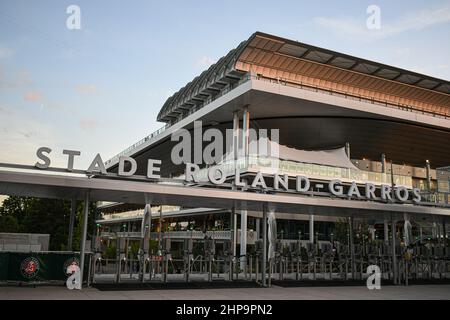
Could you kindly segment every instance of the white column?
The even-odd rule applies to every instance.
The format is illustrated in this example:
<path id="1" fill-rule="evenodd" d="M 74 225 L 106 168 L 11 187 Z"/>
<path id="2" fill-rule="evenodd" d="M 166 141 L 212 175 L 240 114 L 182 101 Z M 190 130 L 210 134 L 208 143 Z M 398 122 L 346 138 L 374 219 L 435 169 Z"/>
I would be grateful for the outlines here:
<path id="1" fill-rule="evenodd" d="M 261 219 L 257 218 L 255 220 L 255 226 L 256 224 L 255 230 L 256 228 L 257 239 L 260 239 L 261 238 L 260 231 L 260 220 Z"/>
<path id="2" fill-rule="evenodd" d="M 235 259 L 236 255 L 237 237 L 237 216 L 235 208 L 233 207 L 232 211 L 233 223 L 233 245 L 232 249 L 233 259 Z"/>
<path id="3" fill-rule="evenodd" d="M 267 210 L 267 206 L 263 204 L 263 230 L 262 237 L 263 241 L 262 260 L 261 272 L 262 274 L 262 286 L 264 287 L 268 286 L 266 284 L 266 277 L 267 257 Z"/>
<path id="4" fill-rule="evenodd" d="M 389 222 L 386 218 L 384 221 L 384 241 L 386 245 L 388 245 L 390 241 L 389 238 Z"/>
<path id="5" fill-rule="evenodd" d="M 309 219 L 309 241 L 312 245 L 314 242 L 314 215 L 310 214 Z"/>
<path id="6" fill-rule="evenodd" d="M 396 249 L 396 222 L 394 219 L 393 214 L 391 219 L 392 223 L 391 222 L 392 228 L 392 251 L 393 271 L 393 280 L 394 284 L 398 284 L 397 262 Z"/>
<path id="7" fill-rule="evenodd" d="M 349 227 L 349 240 L 350 250 L 351 262 L 351 266 L 352 280 L 356 279 L 355 278 L 356 267 L 355 260 L 355 255 L 354 240 L 353 231 L 354 221 L 353 217 L 349 217 L 348 219 Z"/>
<path id="8" fill-rule="evenodd" d="M 245 260 L 247 241 L 247 210 L 241 210 L 241 226 L 240 249 L 240 267 L 243 271 L 246 262 Z M 243 107 L 242 135 L 242 150 L 246 165 L 247 164 L 249 149 L 249 115 L 248 106 Z"/>
<path id="9" fill-rule="evenodd" d="M 247 210 L 241 210 L 241 224 L 240 245 L 240 266 L 241 270 L 244 270 L 245 265 L 246 261 L 246 257 L 247 239 Z"/>
<path id="10" fill-rule="evenodd" d="M 85 196 L 84 207 L 83 223 L 82 228 L 82 233 L 80 249 L 80 273 L 81 271 L 80 278 L 80 289 L 82 288 L 83 282 L 83 277 L 85 258 L 85 249 L 87 233 L 87 228 L 89 209 L 89 191 L 87 191 Z"/>
<path id="11" fill-rule="evenodd" d="M 233 148 L 233 154 L 234 160 L 237 160 L 238 158 L 239 142 L 239 115 L 238 111 L 235 111 L 233 114 L 233 145 L 232 150 Z"/>
<path id="12" fill-rule="evenodd" d="M 250 114 L 249 116 L 248 106 L 243 107 L 243 112 L 242 137 L 241 135 L 242 141 L 242 149 L 243 155 L 247 161 L 247 159 L 249 151 L 249 122 Z"/>
<path id="13" fill-rule="evenodd" d="M 427 187 L 428 191 L 431 191 L 431 169 L 429 160 L 426 160 L 426 173 Z"/>

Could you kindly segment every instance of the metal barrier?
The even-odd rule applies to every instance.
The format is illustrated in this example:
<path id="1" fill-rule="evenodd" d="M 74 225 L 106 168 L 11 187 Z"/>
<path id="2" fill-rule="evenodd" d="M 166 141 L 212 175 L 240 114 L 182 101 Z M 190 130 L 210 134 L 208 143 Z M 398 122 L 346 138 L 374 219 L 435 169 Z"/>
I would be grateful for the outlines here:
<path id="1" fill-rule="evenodd" d="M 340 280 L 364 281 L 371 275 L 367 273 L 368 266 L 375 265 L 379 267 L 382 279 L 399 284 L 409 284 L 410 280 L 427 279 L 450 279 L 450 250 L 444 243 L 416 244 L 407 248 L 396 245 L 395 252 L 391 246 L 379 241 L 361 243 L 352 245 L 336 242 L 318 241 L 313 244 L 303 240 L 278 240 L 274 258 L 268 259 L 266 269 L 262 271 L 262 247 L 259 239 L 246 256 L 234 257 L 231 253 L 230 232 L 216 233 L 216 239 L 205 237 L 214 233 L 207 233 L 186 231 L 184 234 L 175 232 L 163 234 L 161 246 L 157 254 L 147 256 L 143 262 L 139 259 L 127 259 L 122 251 L 118 250 L 117 259 L 96 259 L 93 271 L 93 281 L 115 281 L 172 282 L 177 281 L 188 282 L 203 281 L 212 282 L 218 280 L 232 281 L 236 280 L 253 281 L 262 285 L 262 275 L 266 274 L 266 280 L 269 286 L 275 281 Z M 143 278 L 139 280 L 140 268 L 143 268 Z"/>

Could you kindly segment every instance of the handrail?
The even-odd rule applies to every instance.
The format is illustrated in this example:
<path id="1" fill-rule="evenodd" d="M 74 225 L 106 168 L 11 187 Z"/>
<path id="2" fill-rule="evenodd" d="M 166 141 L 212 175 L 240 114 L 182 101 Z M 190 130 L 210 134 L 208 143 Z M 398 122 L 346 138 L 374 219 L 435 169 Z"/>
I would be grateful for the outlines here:
<path id="1" fill-rule="evenodd" d="M 143 138 L 127 148 L 114 156 L 110 159 L 105 162 L 105 165 L 107 165 L 120 158 L 120 157 L 133 150 L 147 141 L 159 135 L 165 131 L 169 126 L 168 124 L 167 124 L 162 127 L 148 135 Z"/>

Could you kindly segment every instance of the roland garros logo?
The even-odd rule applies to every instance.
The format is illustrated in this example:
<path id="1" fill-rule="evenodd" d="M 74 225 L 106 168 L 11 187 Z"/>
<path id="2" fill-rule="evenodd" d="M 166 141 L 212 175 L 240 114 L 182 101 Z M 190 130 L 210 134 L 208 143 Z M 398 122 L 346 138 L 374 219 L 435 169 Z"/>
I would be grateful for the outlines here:
<path id="1" fill-rule="evenodd" d="M 80 290 L 81 288 L 81 281 L 80 264 L 79 259 L 78 259 L 74 257 L 66 260 L 63 266 L 64 271 L 67 276 L 68 274 L 68 277 L 66 281 L 66 285 L 69 290 L 77 289 Z"/>
<path id="2" fill-rule="evenodd" d="M 20 268 L 21 273 L 24 278 L 31 279 L 35 277 L 38 273 L 40 269 L 40 265 L 39 260 L 33 257 L 28 257 L 22 261 Z"/>

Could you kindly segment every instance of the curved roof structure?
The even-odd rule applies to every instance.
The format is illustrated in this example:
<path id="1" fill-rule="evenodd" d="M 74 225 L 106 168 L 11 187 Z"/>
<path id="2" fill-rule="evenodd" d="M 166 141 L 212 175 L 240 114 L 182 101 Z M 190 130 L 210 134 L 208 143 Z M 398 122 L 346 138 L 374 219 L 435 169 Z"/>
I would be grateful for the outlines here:
<path id="1" fill-rule="evenodd" d="M 391 104 L 399 105 L 429 113 L 433 113 L 445 116 L 450 116 L 450 82 L 390 66 L 290 40 L 259 32 L 256 32 L 247 40 L 242 43 L 177 92 L 166 101 L 158 115 L 158 120 L 171 123 L 197 110 L 215 98 L 227 92 L 245 79 L 248 74 L 304 85 L 366 98 Z"/>

